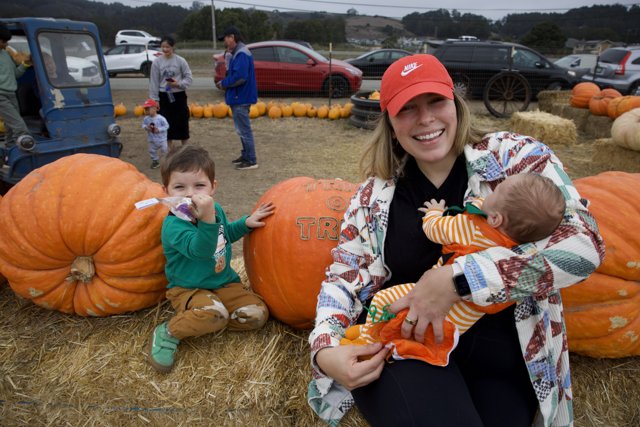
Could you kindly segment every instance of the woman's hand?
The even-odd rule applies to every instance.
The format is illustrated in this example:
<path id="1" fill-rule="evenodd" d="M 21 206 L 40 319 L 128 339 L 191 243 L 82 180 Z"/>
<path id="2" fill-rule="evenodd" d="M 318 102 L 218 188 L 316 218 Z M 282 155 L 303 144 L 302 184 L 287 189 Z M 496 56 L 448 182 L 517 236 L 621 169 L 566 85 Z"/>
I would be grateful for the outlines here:
<path id="1" fill-rule="evenodd" d="M 316 354 L 316 362 L 325 374 L 341 384 L 349 390 L 364 386 L 378 379 L 384 366 L 386 356 L 389 350 L 380 343 L 363 345 L 343 345 L 335 347 L 328 347 L 321 350 Z M 361 358 L 371 356 L 368 360 L 359 360 Z"/>
<path id="2" fill-rule="evenodd" d="M 389 308 L 390 312 L 397 313 L 406 308 L 410 308 L 402 326 L 401 334 L 404 339 L 413 339 L 418 342 L 422 343 L 428 326 L 432 325 L 435 338 L 438 343 L 442 342 L 443 336 L 443 322 L 452 305 L 460 299 L 455 291 L 453 280 L 453 271 L 451 266 L 445 266 L 435 269 L 431 269 L 424 273 L 411 292 L 394 302 Z"/>

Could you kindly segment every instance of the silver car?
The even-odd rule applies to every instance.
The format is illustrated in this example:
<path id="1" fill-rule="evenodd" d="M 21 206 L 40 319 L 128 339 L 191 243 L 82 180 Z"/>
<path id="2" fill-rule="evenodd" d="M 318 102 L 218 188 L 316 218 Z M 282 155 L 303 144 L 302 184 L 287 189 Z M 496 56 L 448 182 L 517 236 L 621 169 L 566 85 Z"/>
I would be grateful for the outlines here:
<path id="1" fill-rule="evenodd" d="M 640 90 L 640 46 L 631 46 L 627 47 L 617 47 L 606 49 L 600 56 L 595 71 L 587 73 L 582 77 L 582 81 L 592 81 L 602 88 L 614 88 L 623 94 L 630 95 L 634 94 Z"/>

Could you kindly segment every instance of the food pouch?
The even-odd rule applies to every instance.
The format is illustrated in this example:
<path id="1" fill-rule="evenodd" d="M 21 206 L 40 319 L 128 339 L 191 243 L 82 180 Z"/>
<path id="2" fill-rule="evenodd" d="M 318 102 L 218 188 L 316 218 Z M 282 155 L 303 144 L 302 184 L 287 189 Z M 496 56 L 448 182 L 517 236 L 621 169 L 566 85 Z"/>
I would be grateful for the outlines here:
<path id="1" fill-rule="evenodd" d="M 138 209 L 143 209 L 158 204 L 163 204 L 169 207 L 171 212 L 177 217 L 186 221 L 194 221 L 196 218 L 196 207 L 190 198 L 186 197 L 165 197 L 163 198 L 152 198 L 135 203 L 135 207 Z"/>

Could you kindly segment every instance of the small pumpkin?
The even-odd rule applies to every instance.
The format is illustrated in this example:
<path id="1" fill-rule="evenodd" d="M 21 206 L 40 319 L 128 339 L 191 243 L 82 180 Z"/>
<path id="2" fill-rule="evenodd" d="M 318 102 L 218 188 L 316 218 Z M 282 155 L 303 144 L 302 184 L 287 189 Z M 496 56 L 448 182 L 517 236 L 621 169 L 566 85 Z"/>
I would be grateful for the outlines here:
<path id="1" fill-rule="evenodd" d="M 329 110 L 328 106 L 324 105 L 321 105 L 317 110 L 317 117 L 323 119 L 328 117 Z"/>
<path id="2" fill-rule="evenodd" d="M 331 250 L 337 245 L 343 215 L 356 188 L 354 184 L 337 179 L 329 180 L 318 180 L 308 177 L 295 177 L 274 185 L 259 199 L 258 204 L 270 201 L 277 206 L 276 212 L 265 220 L 266 226 L 252 231 L 245 239 L 243 246 L 245 267 L 253 290 L 263 297 L 272 315 L 278 320 L 295 328 L 303 329 L 310 328 L 314 319 L 318 293 L 326 269 L 331 263 Z"/>
<path id="3" fill-rule="evenodd" d="M 328 118 L 331 120 L 336 120 L 340 118 L 341 114 L 341 108 L 338 106 L 332 106 L 328 113 Z"/>
<path id="4" fill-rule="evenodd" d="M 266 106 L 265 102 L 261 101 L 259 101 L 255 104 L 258 110 L 258 114 L 261 116 L 265 115 L 266 113 Z"/>
<path id="5" fill-rule="evenodd" d="M 312 118 L 316 117 L 317 113 L 317 109 L 315 107 L 311 106 L 307 108 L 307 114 L 306 112 L 307 117 Z"/>
<path id="6" fill-rule="evenodd" d="M 622 94 L 616 90 L 611 88 L 606 88 L 608 89 L 604 89 L 592 97 L 589 102 L 589 109 L 591 114 L 599 116 L 608 116 L 608 105 L 612 99 L 622 97 Z"/>
<path id="7" fill-rule="evenodd" d="M 144 107 L 141 105 L 138 104 L 134 106 L 134 114 L 136 117 L 140 117 L 144 115 Z"/>
<path id="8" fill-rule="evenodd" d="M 293 114 L 293 108 L 289 105 L 283 104 L 281 107 L 283 117 L 291 117 Z"/>
<path id="9" fill-rule="evenodd" d="M 581 82 L 576 85 L 572 88 L 570 101 L 570 105 L 577 108 L 588 108 L 590 99 L 595 95 L 600 92 L 600 88 L 594 83 L 590 82 Z"/>
<path id="10" fill-rule="evenodd" d="M 191 113 L 192 117 L 197 118 L 202 118 L 204 115 L 204 107 L 201 105 L 196 103 L 192 105 L 191 109 Z"/>
<path id="11" fill-rule="evenodd" d="M 625 96 L 620 102 L 617 107 L 616 113 L 618 117 L 623 114 L 636 108 L 640 108 L 640 96 Z"/>
<path id="12" fill-rule="evenodd" d="M 203 117 L 206 118 L 212 118 L 213 116 L 213 105 L 209 103 L 205 105 L 203 111 Z"/>
<path id="13" fill-rule="evenodd" d="M 254 119 L 260 116 L 258 108 L 255 104 L 251 105 L 250 104 L 249 113 L 249 117 L 252 119 Z"/>
<path id="14" fill-rule="evenodd" d="M 640 108 L 637 108 L 624 113 L 615 119 L 611 129 L 612 140 L 618 146 L 636 151 L 640 151 Z"/>
<path id="15" fill-rule="evenodd" d="M 127 112 L 126 106 L 121 102 L 114 106 L 114 116 L 116 117 L 125 116 Z"/>
<path id="16" fill-rule="evenodd" d="M 622 172 L 606 172 L 598 175 L 575 180 L 575 185 L 581 196 L 587 198 L 591 203 L 589 208 L 596 220 L 606 247 L 606 254 L 603 262 L 594 273 L 584 281 L 561 291 L 564 304 L 569 349 L 573 352 L 593 357 L 606 358 L 614 358 L 640 355 L 640 235 L 632 231 L 640 229 L 640 200 L 636 197 L 631 197 L 629 192 L 640 187 L 640 175 Z"/>
<path id="17" fill-rule="evenodd" d="M 0 207 L 0 273 L 6 277 L 15 293 L 43 307 L 84 316 L 105 316 L 138 310 L 155 304 L 164 298 L 166 282 L 164 272 L 164 258 L 160 238 L 160 231 L 167 209 L 160 206 L 136 211 L 134 202 L 165 195 L 160 185 L 151 181 L 131 164 L 106 156 L 90 154 L 77 154 L 64 157 L 31 172 L 4 195 Z"/>
<path id="18" fill-rule="evenodd" d="M 282 117 L 282 111 L 280 107 L 275 105 L 273 105 L 269 108 L 268 112 L 268 116 L 272 119 L 278 119 Z"/>
<path id="19" fill-rule="evenodd" d="M 220 102 L 222 103 L 215 104 L 213 107 L 213 113 L 214 117 L 219 118 L 223 118 L 227 117 L 228 110 L 228 106 L 224 103 Z"/>
<path id="20" fill-rule="evenodd" d="M 293 103 L 292 104 L 293 116 L 296 117 L 306 117 L 307 110 L 307 106 L 304 104 L 297 102 Z"/>

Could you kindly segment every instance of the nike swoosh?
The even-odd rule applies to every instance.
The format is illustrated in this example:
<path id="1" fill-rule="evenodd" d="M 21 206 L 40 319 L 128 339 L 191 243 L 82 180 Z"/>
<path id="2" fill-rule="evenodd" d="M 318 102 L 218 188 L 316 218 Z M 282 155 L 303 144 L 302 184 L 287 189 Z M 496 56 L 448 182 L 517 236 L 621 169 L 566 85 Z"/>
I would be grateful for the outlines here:
<path id="1" fill-rule="evenodd" d="M 404 70 L 401 72 L 401 76 L 403 77 L 406 76 L 417 69 L 423 65 L 422 63 L 414 68 L 408 70 Z"/>

